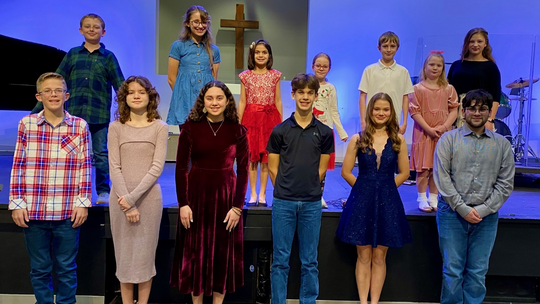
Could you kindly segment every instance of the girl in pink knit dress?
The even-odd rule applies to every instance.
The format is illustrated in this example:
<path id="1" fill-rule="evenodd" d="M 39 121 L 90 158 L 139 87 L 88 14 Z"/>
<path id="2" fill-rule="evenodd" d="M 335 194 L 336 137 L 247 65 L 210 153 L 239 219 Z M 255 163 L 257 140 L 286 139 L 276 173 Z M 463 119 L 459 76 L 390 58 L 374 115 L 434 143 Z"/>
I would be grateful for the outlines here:
<path id="1" fill-rule="evenodd" d="M 260 39 L 251 44 L 248 57 L 248 69 L 239 74 L 241 82 L 241 92 L 239 104 L 239 115 L 240 121 L 248 130 L 247 136 L 249 145 L 250 157 L 249 179 L 250 187 L 250 197 L 247 206 L 267 206 L 265 193 L 268 179 L 268 154 L 266 146 L 273 128 L 282 121 L 282 105 L 280 93 L 280 80 L 282 73 L 272 68 L 273 63 L 272 50 L 267 41 Z M 257 199 L 256 186 L 259 162 L 260 164 L 260 191 Z"/>
<path id="2" fill-rule="evenodd" d="M 414 86 L 414 93 L 410 96 L 409 112 L 414 121 L 413 136 L 410 159 L 410 169 L 417 172 L 416 180 L 418 196 L 417 200 L 419 210 L 426 212 L 430 212 L 437 209 L 437 199 L 438 191 L 433 179 L 433 158 L 436 145 L 438 140 L 443 133 L 451 129 L 453 123 L 457 117 L 458 97 L 454 87 L 448 83 L 445 75 L 444 58 L 440 53 L 433 52 L 429 54 L 424 63 L 421 77 L 422 81 Z M 426 194 L 429 185 L 429 199 Z"/>

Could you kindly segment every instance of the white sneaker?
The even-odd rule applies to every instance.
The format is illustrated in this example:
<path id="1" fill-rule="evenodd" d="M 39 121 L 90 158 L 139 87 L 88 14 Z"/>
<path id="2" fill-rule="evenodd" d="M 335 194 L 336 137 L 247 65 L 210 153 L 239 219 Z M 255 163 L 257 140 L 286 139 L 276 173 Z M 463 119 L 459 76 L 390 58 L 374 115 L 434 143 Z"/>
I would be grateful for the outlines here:
<path id="1" fill-rule="evenodd" d="M 325 202 L 324 198 L 321 197 L 321 202 L 323 210 L 324 209 L 328 209 L 327 203 Z"/>
<path id="2" fill-rule="evenodd" d="M 99 194 L 97 199 L 96 204 L 109 204 L 109 193 L 103 193 Z"/>

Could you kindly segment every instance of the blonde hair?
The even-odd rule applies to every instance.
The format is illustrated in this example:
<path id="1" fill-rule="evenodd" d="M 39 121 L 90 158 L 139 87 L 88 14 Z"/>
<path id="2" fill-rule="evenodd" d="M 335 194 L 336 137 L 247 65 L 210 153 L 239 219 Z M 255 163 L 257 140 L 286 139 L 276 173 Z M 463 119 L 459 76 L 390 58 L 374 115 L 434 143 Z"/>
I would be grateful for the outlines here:
<path id="1" fill-rule="evenodd" d="M 59 74 L 54 72 L 47 72 L 41 75 L 40 75 L 36 82 L 36 88 L 38 93 L 41 91 L 41 87 L 44 81 L 48 79 L 56 79 L 62 81 L 64 88 L 65 89 L 67 90 L 67 86 L 65 80 L 62 75 Z"/>
<path id="2" fill-rule="evenodd" d="M 442 62 L 442 71 L 437 80 L 437 85 L 440 87 L 445 88 L 448 84 L 447 77 L 446 79 L 445 64 L 444 57 L 439 53 L 433 52 L 428 55 L 425 60 L 423 66 L 422 71 L 420 76 L 422 80 L 426 80 L 427 78 L 425 71 L 427 65 L 429 60 L 434 57 L 439 58 Z"/>

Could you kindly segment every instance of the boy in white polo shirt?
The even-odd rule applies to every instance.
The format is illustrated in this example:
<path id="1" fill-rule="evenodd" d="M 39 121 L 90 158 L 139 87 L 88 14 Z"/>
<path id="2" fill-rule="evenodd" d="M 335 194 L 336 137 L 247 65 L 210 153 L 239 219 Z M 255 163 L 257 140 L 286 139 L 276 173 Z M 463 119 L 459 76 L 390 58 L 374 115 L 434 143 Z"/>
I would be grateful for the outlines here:
<path id="1" fill-rule="evenodd" d="M 378 45 L 378 49 L 381 53 L 382 57 L 378 62 L 370 65 L 364 69 L 359 88 L 360 94 L 359 105 L 362 131 L 365 127 L 366 102 L 370 96 L 382 92 L 390 95 L 397 115 L 402 112 L 402 122 L 398 131 L 402 134 L 406 133 L 409 101 L 408 94 L 414 92 L 410 76 L 408 70 L 395 62 L 394 57 L 399 47 L 399 37 L 394 33 L 389 31 L 382 34 L 379 38 Z M 397 117 L 399 125 L 399 115 Z"/>

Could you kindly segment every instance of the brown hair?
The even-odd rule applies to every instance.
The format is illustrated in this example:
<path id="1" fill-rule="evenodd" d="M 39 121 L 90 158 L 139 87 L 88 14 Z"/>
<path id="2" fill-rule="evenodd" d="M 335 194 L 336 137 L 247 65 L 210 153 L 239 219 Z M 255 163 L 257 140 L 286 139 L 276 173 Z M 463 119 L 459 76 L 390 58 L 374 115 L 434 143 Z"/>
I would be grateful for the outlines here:
<path id="1" fill-rule="evenodd" d="M 445 65 L 444 57 L 439 53 L 433 52 L 428 55 L 425 60 L 423 66 L 422 71 L 420 77 L 422 80 L 426 80 L 427 78 L 425 71 L 427 65 L 429 60 L 430 59 L 434 57 L 440 58 L 442 62 L 442 69 L 441 73 L 438 78 L 437 81 L 438 86 L 444 88 L 448 86 L 448 82 L 446 78 Z"/>
<path id="2" fill-rule="evenodd" d="M 323 57 L 327 59 L 329 63 L 329 71 L 331 68 L 331 59 L 329 55 L 323 52 L 319 52 L 321 53 L 316 54 L 313 59 L 312 62 L 312 69 L 314 68 L 316 60 L 321 57 Z M 325 77 L 325 81 L 328 81 L 327 77 L 326 79 Z"/>
<path id="3" fill-rule="evenodd" d="M 44 81 L 48 79 L 54 79 L 61 80 L 65 89 L 67 90 L 67 86 L 65 80 L 62 75 L 52 72 L 47 72 L 41 75 L 40 75 L 36 82 L 36 89 L 38 93 L 41 91 L 41 87 Z"/>
<path id="4" fill-rule="evenodd" d="M 157 110 L 159 104 L 160 98 L 159 94 L 146 77 L 140 76 L 131 76 L 123 82 L 116 94 L 117 109 L 114 115 L 115 119 L 120 121 L 121 123 L 125 123 L 130 120 L 130 116 L 131 110 L 127 103 L 126 99 L 129 92 L 129 84 L 135 82 L 142 86 L 148 94 L 149 102 L 147 106 L 147 118 L 149 123 L 157 119 L 161 118 Z"/>
<path id="5" fill-rule="evenodd" d="M 252 71 L 255 67 L 255 49 L 257 45 L 264 45 L 266 48 L 268 52 L 269 56 L 268 60 L 266 64 L 266 68 L 269 70 L 272 69 L 273 63 L 273 58 L 272 51 L 271 47 L 267 41 L 263 39 L 259 39 L 253 42 L 252 42 L 249 48 L 248 61 L 248 69 Z"/>
<path id="6" fill-rule="evenodd" d="M 103 31 L 105 28 L 105 23 L 103 19 L 98 15 L 93 13 L 92 13 L 85 15 L 81 18 L 80 23 L 80 27 L 82 28 L 84 20 L 88 18 L 98 19 L 100 21 Z"/>
<path id="7" fill-rule="evenodd" d="M 325 57 L 329 62 L 329 68 L 331 68 L 331 59 L 328 54 L 324 53 L 325 52 L 321 52 L 317 54 L 316 54 L 313 59 L 312 62 L 312 66 L 315 65 L 316 60 L 321 57 Z"/>
<path id="8" fill-rule="evenodd" d="M 481 34 L 484 38 L 486 41 L 486 46 L 482 52 L 483 57 L 489 60 L 490 61 L 495 62 L 495 61 L 492 55 L 492 49 L 489 43 L 488 34 L 488 33 L 485 29 L 481 28 L 473 28 L 466 34 L 463 45 L 461 55 L 461 59 L 462 61 L 466 59 L 469 55 L 469 43 L 473 35 L 477 34 Z"/>
<path id="9" fill-rule="evenodd" d="M 207 25 L 205 34 L 203 36 L 201 42 L 205 43 L 205 48 L 208 54 L 210 62 L 211 68 L 213 64 L 213 54 L 212 50 L 213 38 L 211 31 L 211 17 L 206 10 L 202 6 L 198 5 L 194 5 L 189 7 L 184 16 L 183 27 L 179 36 L 179 40 L 184 41 L 190 39 L 192 35 L 189 25 L 191 17 L 194 13 L 200 13 L 201 21 Z"/>
<path id="10" fill-rule="evenodd" d="M 373 135 L 375 132 L 375 123 L 373 119 L 373 111 L 374 105 L 377 100 L 381 100 L 388 101 L 390 105 L 391 114 L 386 123 L 386 130 L 389 137 L 392 142 L 392 150 L 396 153 L 400 153 L 401 144 L 401 140 L 399 137 L 399 126 L 397 122 L 396 113 L 390 96 L 385 93 L 377 93 L 370 98 L 368 104 L 365 117 L 366 127 L 360 134 L 360 136 L 357 142 L 357 147 L 359 147 L 362 152 L 370 154 L 373 149 Z"/>
<path id="11" fill-rule="evenodd" d="M 392 42 L 396 43 L 398 50 L 400 45 L 399 40 L 399 38 L 395 33 L 391 31 L 388 31 L 384 33 L 379 37 L 378 44 L 379 47 L 383 44 L 387 42 Z"/>
<path id="12" fill-rule="evenodd" d="M 313 74 L 298 73 L 292 80 L 291 83 L 292 91 L 293 93 L 300 89 L 303 89 L 307 87 L 310 89 L 315 90 L 315 94 L 317 94 L 320 87 L 319 81 L 317 79 Z"/>
<path id="13" fill-rule="evenodd" d="M 204 106 L 204 98 L 207 92 L 210 88 L 215 87 L 220 88 L 224 92 L 227 102 L 224 114 L 225 119 L 235 123 L 239 123 L 239 120 L 236 105 L 233 94 L 231 93 L 229 89 L 223 82 L 219 81 L 210 81 L 201 89 L 197 98 L 188 116 L 188 121 L 199 121 L 206 117 L 206 113 L 203 112 Z"/>

